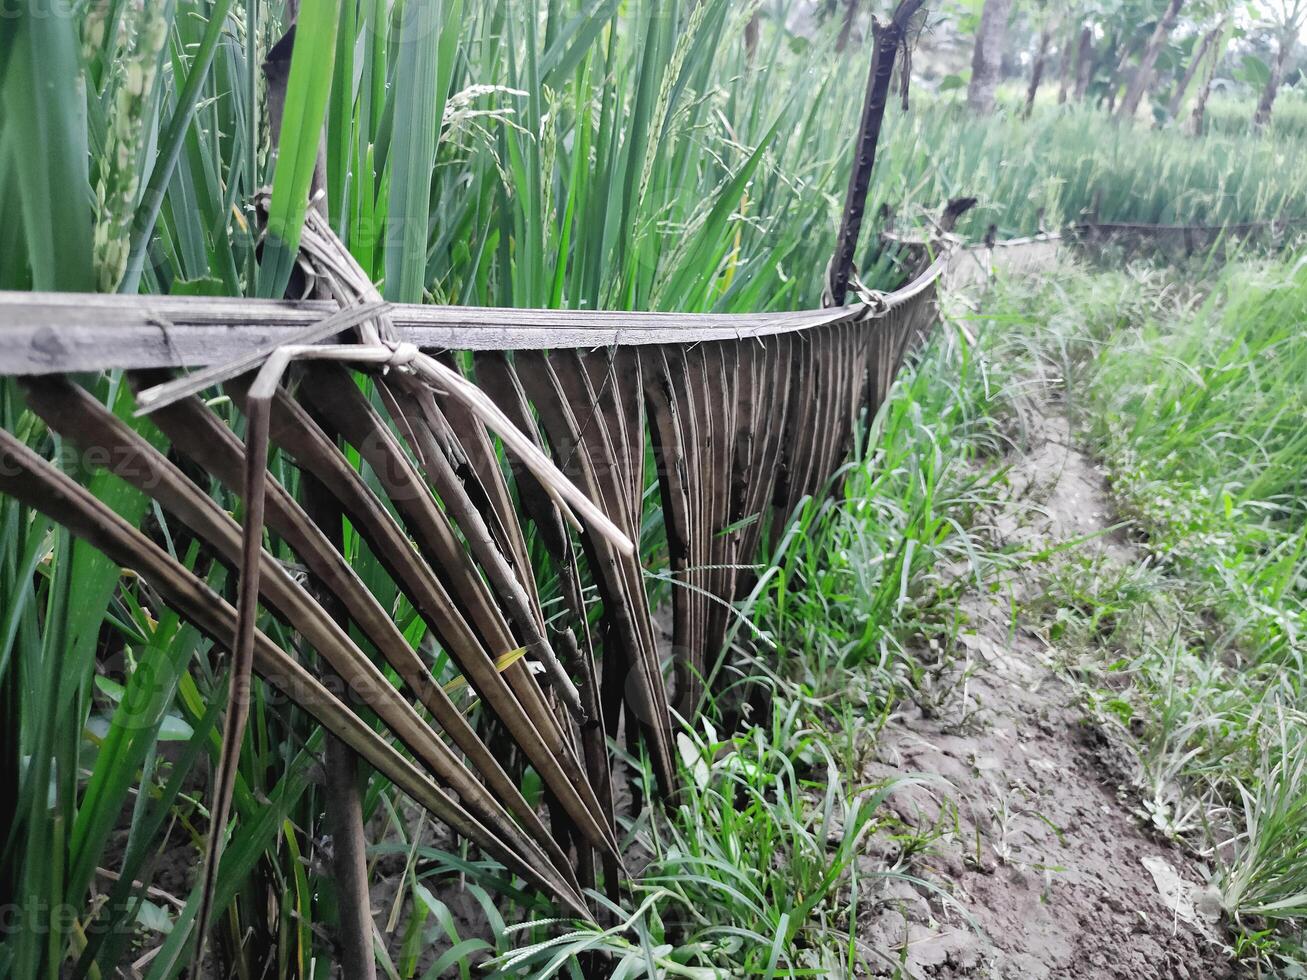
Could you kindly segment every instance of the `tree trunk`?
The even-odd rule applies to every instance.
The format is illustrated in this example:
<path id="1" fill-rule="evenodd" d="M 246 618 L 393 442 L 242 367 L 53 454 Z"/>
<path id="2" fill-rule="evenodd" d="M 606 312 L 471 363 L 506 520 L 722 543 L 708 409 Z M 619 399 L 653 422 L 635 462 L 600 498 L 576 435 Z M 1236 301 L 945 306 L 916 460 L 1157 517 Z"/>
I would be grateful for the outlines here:
<path id="1" fill-rule="evenodd" d="M 1259 101 L 1253 120 L 1254 128 L 1261 130 L 1270 120 L 1274 103 L 1278 93 L 1278 89 L 1283 79 L 1287 63 L 1294 46 L 1295 38 L 1292 30 L 1287 30 L 1280 36 L 1277 56 L 1265 88 Z"/>
<path id="2" fill-rule="evenodd" d="M 1041 83 L 1047 59 L 1048 48 L 1051 41 L 1050 28 L 1046 26 L 1041 33 L 1038 53 L 1034 62 L 1025 101 L 1024 115 L 1027 119 L 1031 116 L 1039 87 Z"/>
<path id="3" fill-rule="evenodd" d="M 1127 72 L 1129 64 L 1134 55 L 1136 45 L 1127 38 L 1122 48 L 1122 40 L 1118 35 L 1113 53 L 1120 49 L 1120 54 L 1116 61 L 1109 79 L 1108 89 L 1106 95 L 1107 111 L 1114 114 L 1117 107 L 1117 100 L 1120 94 L 1121 83 Z"/>
<path id="4" fill-rule="evenodd" d="M 986 0 L 977 29 L 972 64 L 972 76 L 968 90 L 967 104 L 972 111 L 984 115 L 992 113 L 1001 70 L 1001 64 L 1006 42 L 1007 27 L 1013 0 Z"/>
<path id="5" fill-rule="evenodd" d="M 847 0 L 844 16 L 836 45 L 836 52 L 843 52 L 847 46 L 851 36 L 858 5 L 858 0 Z"/>
<path id="6" fill-rule="evenodd" d="M 897 55 L 907 41 L 909 24 L 922 8 L 925 0 L 899 0 L 891 20 L 884 24 L 872 19 L 873 51 L 852 168 L 834 254 L 830 263 L 827 285 L 823 299 L 826 306 L 838 306 L 844 303 L 854 269 L 854 258 L 861 228 L 868 191 Z"/>
<path id="7" fill-rule="evenodd" d="M 1173 28 L 1185 0 L 1170 0 L 1165 13 L 1156 26 L 1120 108 L 1120 113 L 1123 118 L 1132 118 L 1136 113 L 1148 88 L 1157 59 Z"/>
<path id="8" fill-rule="evenodd" d="M 1094 65 L 1096 70 L 1099 65 L 1110 66 L 1110 71 L 1104 91 L 1099 97 L 1098 106 L 1105 107 L 1109 115 L 1115 111 L 1122 75 L 1135 50 L 1128 38 L 1123 39 L 1118 33 L 1109 36 L 1103 52 Z"/>
<path id="9" fill-rule="evenodd" d="M 1068 99 L 1074 80 L 1076 64 L 1072 39 L 1078 36 L 1078 32 L 1072 31 L 1060 45 L 1059 84 L 1058 105 L 1065 104 Z"/>
<path id="10" fill-rule="evenodd" d="M 1214 57 L 1204 74 L 1203 83 L 1195 100 L 1188 124 L 1188 131 L 1195 136 L 1201 136 L 1204 130 L 1205 122 L 1205 109 L 1210 95 L 1219 57 Z"/>
<path id="11" fill-rule="evenodd" d="M 1188 132 L 1195 136 L 1201 136 L 1205 126 L 1205 109 L 1211 90 L 1211 80 L 1209 77 L 1204 83 L 1194 104 L 1188 124 Z"/>
<path id="12" fill-rule="evenodd" d="M 1142 37 L 1123 37 L 1118 34 L 1112 38 L 1101 60 L 1102 63 L 1111 63 L 1117 52 L 1121 52 L 1119 59 L 1115 60 L 1115 66 L 1111 73 L 1105 95 L 1101 102 L 1106 103 L 1108 113 L 1115 113 L 1118 100 L 1122 95 L 1122 82 L 1126 75 L 1130 64 L 1145 45 Z"/>
<path id="13" fill-rule="evenodd" d="M 1172 97 L 1168 110 L 1168 114 L 1173 120 L 1177 117 L 1182 107 L 1185 94 L 1201 66 L 1203 60 L 1226 26 L 1222 22 L 1206 34 L 1202 39 Z"/>
<path id="14" fill-rule="evenodd" d="M 338 942 L 341 968 L 344 976 L 361 980 L 376 980 L 375 957 L 372 949 L 373 931 L 367 873 L 366 842 L 362 820 L 362 801 L 358 758 L 353 750 L 330 734 L 326 739 L 327 815 L 332 837 L 332 870 L 336 891 L 339 920 Z"/>
<path id="15" fill-rule="evenodd" d="M 1094 62 L 1093 53 L 1093 34 L 1090 27 L 1086 26 L 1081 30 L 1076 58 L 1074 95 L 1077 102 L 1082 102 L 1086 95 L 1091 79 Z"/>

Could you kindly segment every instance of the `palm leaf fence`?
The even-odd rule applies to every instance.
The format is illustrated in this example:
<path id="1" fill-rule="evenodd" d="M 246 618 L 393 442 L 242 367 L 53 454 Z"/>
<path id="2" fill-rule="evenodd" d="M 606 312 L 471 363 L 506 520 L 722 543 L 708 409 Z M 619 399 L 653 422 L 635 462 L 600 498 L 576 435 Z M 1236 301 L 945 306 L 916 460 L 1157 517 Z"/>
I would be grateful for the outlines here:
<path id="1" fill-rule="evenodd" d="M 241 659 L 432 814 L 576 915 L 589 916 L 581 889 L 594 885 L 592 851 L 616 883 L 621 875 L 606 740 L 639 731 L 664 794 L 675 794 L 672 713 L 692 718 L 762 534 L 821 488 L 842 462 L 859 410 L 880 404 L 913 337 L 930 326 L 943 258 L 898 292 L 830 310 L 753 317 L 575 314 L 393 306 L 366 300 L 323 318 L 323 304 L 7 293 L 0 302 L 6 340 L 0 371 L 20 375 L 28 406 L 54 433 L 153 500 L 239 577 L 236 607 L 144 532 L 9 432 L 0 433 L 0 488 L 144 578 L 167 604 L 220 645 L 234 650 L 232 711 L 247 698 L 239 684 Z M 493 745 L 472 728 L 339 549 L 341 514 L 368 547 L 546 786 L 557 817 L 549 828 L 526 801 Z M 671 560 L 674 674 L 668 693 L 637 553 L 647 463 L 653 460 Z M 380 733 L 290 650 L 253 628 L 257 603 L 312 648 L 380 723 Z M 122 367 L 150 423 L 121 418 L 67 375 Z M 529 519 L 549 551 L 569 609 L 561 621 L 546 618 L 522 526 Z M 246 415 L 245 441 L 199 394 L 218 382 Z M 267 473 L 268 443 L 299 470 L 299 495 Z M 243 525 L 223 510 L 195 474 L 207 474 L 243 502 Z M 302 582 L 261 543 L 267 525 L 308 572 Z M 270 336 L 249 372 L 250 359 L 214 360 Z M 351 343 L 314 344 L 344 329 L 375 334 Z M 583 595 L 593 587 L 602 600 L 602 615 L 592 624 Z M 308 484 L 319 485 L 325 521 L 303 499 Z M 201 368 L 176 386 L 161 368 Z M 287 351 L 301 362 L 281 385 Z M 499 669 L 503 655 L 524 648 L 527 656 Z M 350 459 L 357 455 L 376 477 L 373 485 Z M 506 473 L 496 440 L 514 465 Z"/>
<path id="2" fill-rule="evenodd" d="M 1084 222 L 1071 226 L 1064 234 L 1080 248 L 1091 254 L 1098 254 L 1108 250 L 1127 255 L 1141 254 L 1180 258 L 1222 253 L 1230 246 L 1245 246 L 1266 249 L 1278 249 L 1297 240 L 1307 228 L 1307 218 L 1280 218 L 1275 219 L 1214 225 L 1178 224 L 1155 225 L 1126 222 Z"/>
<path id="3" fill-rule="evenodd" d="M 949 202 L 938 221 L 926 216 L 934 231 L 929 238 L 896 234 L 891 219 L 879 236 L 885 254 L 893 254 L 898 265 L 916 268 L 947 247 L 949 256 L 942 275 L 942 284 L 953 291 L 987 282 L 999 268 L 1008 274 L 1043 270 L 1054 267 L 1067 247 L 1090 257 L 1119 261 L 1134 257 L 1175 260 L 1197 257 L 1224 259 L 1241 250 L 1276 251 L 1299 244 L 1307 227 L 1307 219 L 1284 218 L 1216 225 L 1084 221 L 1060 231 L 1041 230 L 1038 234 L 1006 239 L 996 239 L 993 225 L 983 241 L 967 244 L 952 234 L 951 210 L 957 202 Z"/>
<path id="4" fill-rule="evenodd" d="M 156 599 L 232 655 L 221 752 L 213 786 L 203 884 L 170 941 L 175 960 L 187 935 L 203 936 L 223 897 L 214 893 L 250 701 L 250 675 L 255 672 L 429 813 L 573 916 L 593 917 L 583 892 L 601 881 L 613 896 L 626 873 L 617 835 L 608 741 L 622 738 L 648 755 L 662 795 L 677 794 L 673 717 L 693 720 L 731 628 L 733 603 L 751 586 L 751 557 L 803 499 L 820 493 L 844 460 L 859 414 L 882 403 L 907 350 L 932 325 L 943 254 L 895 293 L 874 293 L 859 284 L 851 263 L 894 60 L 922 0 L 905 0 L 877 38 L 839 253 L 829 272 L 829 309 L 741 316 L 486 309 L 388 304 L 313 203 L 286 216 L 278 188 L 258 202 L 268 235 L 262 266 L 278 289 L 293 277 L 312 300 L 227 300 L 193 297 L 11 293 L 0 295 L 0 374 L 17 377 L 29 411 L 91 467 L 112 474 L 165 514 L 209 560 L 208 573 L 13 433 L 0 429 L 0 489 L 143 581 Z M 671 678 L 668 684 L 638 551 L 647 485 L 657 485 L 673 586 Z M 396 600 L 407 603 L 494 721 L 475 727 L 393 616 Z M 543 547 L 566 610 L 548 615 L 526 526 Z M 75 375 L 117 371 L 136 401 L 97 398 Z M 346 535 L 376 558 L 387 588 L 370 588 L 347 557 Z M 304 192 L 323 185 L 310 152 L 277 169 Z M 362 934 L 345 938 L 346 954 L 372 972 L 366 917 L 344 912 Z M 548 816 L 529 803 L 514 775 L 529 764 L 542 780 Z M 101 853 L 76 853 L 68 895 L 83 895 Z M 210 580 L 216 566 L 238 584 L 234 602 Z M 211 493 L 214 482 L 239 504 L 239 522 Z M 282 103 L 270 72 L 271 113 L 303 110 Z"/>
<path id="5" fill-rule="evenodd" d="M 937 218 L 929 214 L 919 215 L 926 225 L 926 236 L 920 231 L 905 235 L 895 231 L 896 215 L 886 205 L 879 216 L 882 226 L 878 236 L 883 254 L 892 255 L 899 266 L 918 267 L 946 245 L 952 252 L 944 277 L 945 284 L 955 289 L 988 279 L 998 266 L 1010 272 L 1051 267 L 1066 245 L 1090 257 L 1118 259 L 1136 257 L 1174 259 L 1197 257 L 1227 258 L 1230 252 L 1245 249 L 1276 251 L 1299 244 L 1307 227 L 1307 219 L 1289 217 L 1212 225 L 1098 221 L 1095 217 L 1053 232 L 1044 227 L 1042 210 L 1038 216 L 1038 234 L 998 240 L 996 225 L 990 225 L 982 241 L 968 244 L 953 233 L 958 219 L 976 203 L 975 198 L 955 198 L 946 204 Z"/>
<path id="6" fill-rule="evenodd" d="M 821 488 L 843 460 L 858 412 L 882 402 L 910 342 L 932 322 L 943 257 L 898 292 L 827 310 L 755 316 L 573 313 L 392 306 L 367 297 L 325 317 L 327 303 L 9 293 L 0 298 L 6 340 L 0 372 L 19 376 L 29 406 L 50 429 L 163 507 L 256 592 L 259 603 L 309 644 L 371 709 L 412 758 L 395 750 L 287 652 L 261 632 L 246 638 L 257 671 L 442 820 L 582 915 L 579 883 L 559 846 L 369 591 L 297 495 L 266 474 L 265 438 L 298 467 L 302 481 L 320 483 L 542 778 L 566 818 L 564 842 L 575 840 L 618 868 L 604 737 L 639 726 L 664 792 L 675 791 L 670 710 L 634 540 L 639 537 L 646 462 L 654 460 L 671 560 L 676 711 L 691 718 L 763 530 Z M 253 597 L 244 585 L 235 609 L 149 537 L 9 432 L 3 432 L 0 489 L 51 518 L 151 583 L 163 599 L 220 645 L 240 648 Z M 522 531 L 530 519 L 557 566 L 572 625 L 548 629 Z M 72 372 L 123 369 L 152 425 L 120 418 L 68 376 Z M 428 725 L 328 610 L 336 602 L 435 723 Z M 245 443 L 199 394 L 219 383 L 247 416 Z M 301 583 L 269 551 L 249 552 L 263 537 L 262 518 L 310 573 Z M 244 528 L 192 476 L 206 473 L 244 501 Z M 602 598 L 603 616 L 589 624 L 582 594 L 592 586 Z M 523 658 L 500 672 L 496 660 L 523 646 L 540 675 Z M 374 334 L 356 343 L 317 344 L 345 330 Z M 298 358 L 292 383 L 278 384 L 288 351 Z M 202 369 L 178 382 L 158 383 L 178 367 Z M 368 463 L 378 485 L 369 485 L 349 453 Z M 506 474 L 495 440 L 516 464 Z M 301 249 L 311 251 L 312 218 Z"/>

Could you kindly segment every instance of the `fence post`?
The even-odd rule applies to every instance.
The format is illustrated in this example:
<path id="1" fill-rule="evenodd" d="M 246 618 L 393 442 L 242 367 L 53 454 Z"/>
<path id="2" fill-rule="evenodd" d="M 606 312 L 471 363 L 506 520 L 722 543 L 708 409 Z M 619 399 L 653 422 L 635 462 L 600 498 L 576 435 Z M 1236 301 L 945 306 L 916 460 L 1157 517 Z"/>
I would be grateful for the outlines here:
<path id="1" fill-rule="evenodd" d="M 853 166 L 834 254 L 830 267 L 824 306 L 842 306 L 846 298 L 862 223 L 867 196 L 896 56 L 906 44 L 910 22 L 924 5 L 925 0 L 900 0 L 890 21 L 884 24 L 873 20 L 873 51 Z"/>

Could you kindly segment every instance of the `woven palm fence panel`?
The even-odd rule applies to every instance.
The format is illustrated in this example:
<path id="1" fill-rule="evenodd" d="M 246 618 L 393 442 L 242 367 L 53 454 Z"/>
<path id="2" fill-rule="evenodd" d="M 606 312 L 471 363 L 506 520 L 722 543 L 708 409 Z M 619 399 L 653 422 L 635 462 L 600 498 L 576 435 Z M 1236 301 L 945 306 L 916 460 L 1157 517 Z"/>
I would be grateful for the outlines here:
<path id="1" fill-rule="evenodd" d="M 694 719 L 725 643 L 736 602 L 750 586 L 759 547 L 804 499 L 822 492 L 844 461 L 858 417 L 883 403 L 903 359 L 936 320 L 935 290 L 948 261 L 942 255 L 893 294 L 866 290 L 852 262 L 894 64 L 922 0 L 901 0 L 890 24 L 879 24 L 848 193 L 822 310 L 741 316 L 412 307 L 388 305 L 316 207 L 309 207 L 295 260 L 295 301 L 0 293 L 0 375 L 16 376 L 30 411 L 84 463 L 64 469 L 51 458 L 58 443 L 33 425 L 25 438 L 0 430 L 0 491 L 54 521 L 131 573 L 151 605 L 168 605 L 229 655 L 229 695 L 213 789 L 196 929 L 200 962 L 256 673 L 431 815 L 572 915 L 593 917 L 583 893 L 601 880 L 612 897 L 627 874 L 618 840 L 611 741 L 645 753 L 663 798 L 677 795 L 674 723 Z M 137 527 L 69 473 L 106 469 L 148 498 L 188 545 L 187 561 L 162 526 Z M 116 371 L 134 393 L 138 416 L 108 407 L 77 375 Z M 655 574 L 670 580 L 671 647 L 655 629 L 649 583 Z M 645 568 L 639 548 L 652 510 L 663 532 L 668 569 Z M 543 806 L 532 805 L 521 788 L 528 766 L 543 784 Z M 367 953 L 366 908 L 359 908 L 355 946 Z"/>
<path id="2" fill-rule="evenodd" d="M 1215 225 L 1156 225 L 1139 223 L 1085 222 L 1069 228 L 1067 235 L 1071 240 L 1093 254 L 1109 250 L 1115 254 L 1133 255 L 1137 254 L 1158 255 L 1170 258 L 1183 258 L 1241 246 L 1277 249 L 1293 243 L 1307 230 L 1307 218 L 1282 218 L 1271 220 Z"/>
<path id="3" fill-rule="evenodd" d="M 949 265 L 944 275 L 944 285 L 951 290 L 963 290 L 985 285 L 997 272 L 1020 275 L 1049 269 L 1057 265 L 1064 243 L 1061 233 L 1042 233 L 1038 235 L 958 247 L 951 253 Z"/>
<path id="4" fill-rule="evenodd" d="M 762 540 L 804 497 L 819 493 L 844 460 L 858 415 L 883 401 L 906 351 L 933 323 L 942 258 L 903 289 L 830 310 L 754 316 L 618 314 L 389 306 L 363 295 L 337 297 L 346 303 L 22 294 L 0 294 L 0 373 L 19 377 L 27 405 L 61 439 L 147 496 L 242 584 L 235 603 L 171 553 L 159 536 L 128 523 L 56 464 L 9 432 L 0 432 L 0 491 L 43 513 L 139 576 L 157 596 L 238 660 L 244 634 L 253 669 L 447 826 L 577 914 L 589 916 L 582 894 L 602 865 L 609 885 L 621 878 L 607 738 L 642 742 L 664 795 L 676 793 L 672 713 L 693 717 Z M 673 634 L 670 655 L 660 648 L 636 543 L 654 485 L 667 538 Z M 475 715 L 434 680 L 427 652 L 395 624 L 395 596 L 411 607 L 484 707 Z M 78 382 L 77 372 L 119 370 L 150 410 L 148 423 L 115 414 Z M 345 530 L 375 556 L 392 589 L 375 595 L 346 558 Z M 525 800 L 515 776 L 527 764 L 540 775 L 549 805 L 540 812 Z M 546 611 L 533 540 L 544 550 L 563 608 Z M 301 352 L 264 392 L 269 362 L 288 349 Z M 280 465 L 265 468 L 265 437 Z M 222 409 L 221 393 L 242 410 Z"/>

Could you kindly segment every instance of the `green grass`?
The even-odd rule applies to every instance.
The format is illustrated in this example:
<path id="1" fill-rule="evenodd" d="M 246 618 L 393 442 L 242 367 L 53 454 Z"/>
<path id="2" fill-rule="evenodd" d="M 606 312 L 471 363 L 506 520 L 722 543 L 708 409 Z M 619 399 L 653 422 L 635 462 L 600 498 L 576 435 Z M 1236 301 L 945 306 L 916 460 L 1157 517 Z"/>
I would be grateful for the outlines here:
<path id="1" fill-rule="evenodd" d="M 911 778 L 865 787 L 850 777 L 848 761 L 832 753 L 839 737 L 809 704 L 781 696 L 773 703 L 771 720 L 720 740 L 709 727 L 705 737 L 681 736 L 681 754 L 691 775 L 684 799 L 667 820 L 655 820 L 635 830 L 634 838 L 651 856 L 636 885 L 629 912 L 621 911 L 616 927 L 584 929 L 504 952 L 496 963 L 506 976 L 559 976 L 574 957 L 599 951 L 610 957 L 614 975 L 711 977 L 746 974 L 777 976 L 855 974 L 876 960 L 858 945 L 857 928 L 858 901 L 871 878 L 908 877 L 901 869 L 860 870 L 859 856 L 862 839 L 891 819 L 881 806 L 891 792 Z"/>
<path id="2" fill-rule="evenodd" d="M 1299 923 L 1307 912 L 1307 772 L 1303 753 L 1307 708 L 1303 680 L 1307 657 L 1307 509 L 1304 504 L 1307 445 L 1300 423 L 1306 408 L 1307 348 L 1301 329 L 1307 309 L 1307 278 L 1300 263 L 1255 268 L 1245 265 L 1225 271 L 1213 297 L 1178 324 L 1145 327 L 1136 341 L 1155 366 L 1146 379 L 1138 369 L 1140 350 L 1127 345 L 1103 365 L 1095 383 L 1105 403 L 1097 435 L 1120 497 L 1148 537 L 1150 551 L 1191 585 L 1187 599 L 1220 622 L 1201 645 L 1231 668 L 1224 680 L 1241 696 L 1221 691 L 1223 706 L 1212 727 L 1229 735 L 1183 739 L 1200 748 L 1191 761 L 1230 816 L 1211 821 L 1229 835 L 1215 844 L 1216 878 L 1227 910 L 1238 924 L 1253 930 L 1260 921 Z"/>
<path id="3" fill-rule="evenodd" d="M 1189 269 L 1190 282 L 1176 282 L 1176 271 L 1135 266 L 1121 271 L 1070 271 L 1042 287 L 1015 289 L 996 302 L 1013 326 L 1031 337 L 1030 349 L 1064 380 L 1066 399 L 1109 479 L 1114 500 L 1146 560 L 1133 566 L 1074 556 L 1053 566 L 1037 609 L 1050 623 L 1050 636 L 1082 680 L 1091 712 L 1132 755 L 1140 818 L 1194 849 L 1207 864 L 1240 953 L 1278 969 L 1304 963 L 1303 926 L 1307 885 L 1307 772 L 1303 752 L 1307 713 L 1303 684 L 1307 569 L 1303 487 L 1307 450 L 1301 432 L 1307 352 L 1301 333 L 1307 295 L 1303 264 L 1244 259 L 1221 271 Z"/>
<path id="4" fill-rule="evenodd" d="M 1096 380 L 1100 391 L 1116 393 L 1096 422 L 1098 437 L 1112 463 L 1118 491 L 1148 534 L 1165 542 L 1159 552 L 1168 560 L 1211 577 L 1214 591 L 1226 593 L 1235 609 L 1266 611 L 1238 627 L 1260 655 L 1302 661 L 1292 651 L 1302 631 L 1304 548 L 1307 543 L 1307 470 L 1307 435 L 1300 426 L 1306 404 L 1307 340 L 1300 329 L 1307 311 L 1307 278 L 1298 266 L 1282 265 L 1256 270 L 1244 265 L 1225 272 L 1216 295 L 1179 325 L 1149 324 L 1104 367 Z M 1163 349 L 1169 357 L 1146 374 L 1139 367 L 1146 358 L 1155 362 Z"/>

